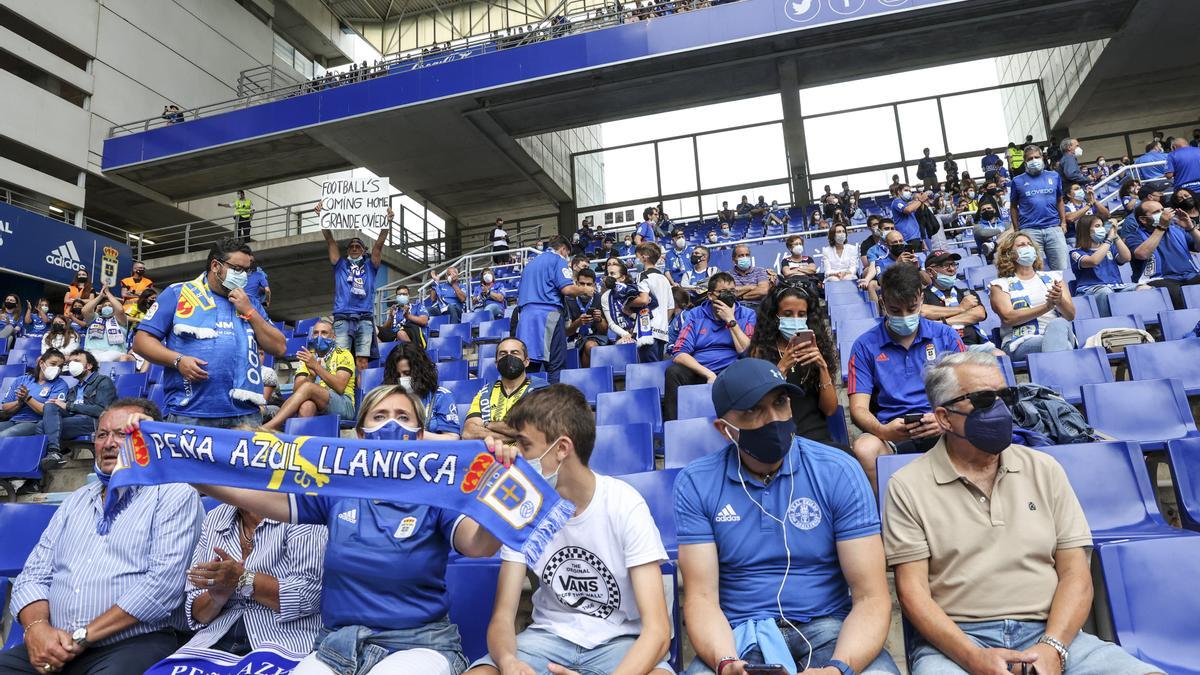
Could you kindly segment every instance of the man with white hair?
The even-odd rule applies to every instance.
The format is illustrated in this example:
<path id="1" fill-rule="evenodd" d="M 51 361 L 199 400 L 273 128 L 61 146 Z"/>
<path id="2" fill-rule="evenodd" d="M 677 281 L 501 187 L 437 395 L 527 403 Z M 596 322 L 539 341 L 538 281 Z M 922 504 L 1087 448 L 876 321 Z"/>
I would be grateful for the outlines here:
<path id="1" fill-rule="evenodd" d="M 1122 648 L 1080 631 L 1092 605 L 1093 591 L 1087 551 L 1092 542 L 1086 518 L 1061 466 L 1049 455 L 1011 442 L 1013 423 L 1009 406 L 1015 402 L 1016 391 L 1008 387 L 995 357 L 979 352 L 949 353 L 924 372 L 926 393 L 944 437 L 929 451 L 897 472 L 888 483 L 884 511 L 883 534 L 888 564 L 894 567 L 897 593 L 904 613 L 919 634 L 911 654 L 913 675 L 941 675 L 953 673 L 1008 673 L 1010 665 L 1031 664 L 1040 675 L 1099 673 L 1129 675 L 1161 672 L 1128 655 Z"/>

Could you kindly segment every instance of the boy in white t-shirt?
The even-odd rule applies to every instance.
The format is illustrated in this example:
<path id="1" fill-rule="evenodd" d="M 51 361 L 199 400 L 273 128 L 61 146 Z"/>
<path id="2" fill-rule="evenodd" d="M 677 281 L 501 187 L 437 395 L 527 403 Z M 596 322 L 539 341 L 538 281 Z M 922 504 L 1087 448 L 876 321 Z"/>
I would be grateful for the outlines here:
<path id="1" fill-rule="evenodd" d="M 506 422 L 517 431 L 516 442 L 520 453 L 541 471 L 562 496 L 576 505 L 576 514 L 551 541 L 532 570 L 540 582 L 533 596 L 533 624 L 517 635 L 515 621 L 527 568 L 522 554 L 504 547 L 495 605 L 488 631 L 489 655 L 474 663 L 469 675 L 532 675 L 544 673 L 602 673 L 670 675 L 674 672 L 664 660 L 669 647 L 671 632 L 660 565 L 667 558 L 659 533 L 643 498 L 633 487 L 617 479 L 593 473 L 587 466 L 595 439 L 595 418 L 582 393 L 571 385 L 557 384 L 527 393 L 506 416 Z M 486 444 L 494 448 L 497 442 L 489 438 Z"/>
<path id="2" fill-rule="evenodd" d="M 638 278 L 639 296 L 629 302 L 631 308 L 651 307 L 647 317 L 645 312 L 640 312 L 637 317 L 638 325 L 638 350 L 639 362 L 644 363 L 661 361 L 668 341 L 668 329 L 674 302 L 671 290 L 672 282 L 658 267 L 662 258 L 662 250 L 656 243 L 646 242 L 638 245 L 635 251 L 636 258 L 642 271 Z M 643 321 L 649 325 L 643 326 Z"/>

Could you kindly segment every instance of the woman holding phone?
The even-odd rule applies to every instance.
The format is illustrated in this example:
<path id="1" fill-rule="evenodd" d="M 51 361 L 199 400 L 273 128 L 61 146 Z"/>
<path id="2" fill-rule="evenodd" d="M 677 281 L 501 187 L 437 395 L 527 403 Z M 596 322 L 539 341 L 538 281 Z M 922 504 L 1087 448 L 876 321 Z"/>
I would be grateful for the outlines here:
<path id="1" fill-rule="evenodd" d="M 1015 360 L 1023 360 L 1029 353 L 1063 351 L 1073 349 L 1074 338 L 1070 322 L 1075 318 L 1075 308 L 1069 291 L 1059 271 L 1043 271 L 1043 257 L 1037 243 L 1026 234 L 1010 230 L 999 237 L 995 259 L 999 277 L 991 282 L 991 305 L 1001 321 L 1002 349 Z"/>
<path id="2" fill-rule="evenodd" d="M 818 299 L 801 286 L 783 285 L 760 302 L 755 330 L 749 347 L 750 356 L 775 363 L 788 382 L 803 388 L 804 395 L 791 395 L 791 407 L 797 435 L 826 444 L 833 443 L 825 420 L 838 408 L 837 394 L 833 382 L 839 365 L 828 324 Z"/>

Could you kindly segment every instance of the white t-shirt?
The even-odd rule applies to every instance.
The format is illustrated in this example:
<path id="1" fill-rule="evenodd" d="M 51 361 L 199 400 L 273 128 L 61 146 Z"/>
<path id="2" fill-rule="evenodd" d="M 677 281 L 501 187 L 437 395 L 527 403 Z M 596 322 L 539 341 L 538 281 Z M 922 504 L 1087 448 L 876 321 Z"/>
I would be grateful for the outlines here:
<path id="1" fill-rule="evenodd" d="M 495 228 L 491 236 L 493 248 L 508 248 L 507 234 L 503 228 Z"/>
<path id="2" fill-rule="evenodd" d="M 848 272 L 856 276 L 860 262 L 856 245 L 844 244 L 842 255 L 839 256 L 835 246 L 828 246 L 823 249 L 823 271 L 825 275 L 837 274 Z"/>
<path id="3" fill-rule="evenodd" d="M 640 634 L 641 622 L 628 569 L 641 565 L 665 561 L 667 557 L 660 535 L 644 499 L 632 486 L 612 477 L 597 475 L 593 499 L 583 513 L 571 519 L 554 537 L 533 569 L 541 583 L 533 595 L 532 627 L 548 631 L 585 649 L 593 649 L 618 637 Z M 524 563 L 524 557 L 518 552 L 503 546 L 501 556 L 504 561 Z"/>
<path id="4" fill-rule="evenodd" d="M 670 312 L 674 307 L 674 300 L 669 279 L 664 273 L 649 274 L 646 279 L 639 281 L 638 286 L 640 292 L 651 293 L 659 305 L 651 311 L 650 320 L 650 327 L 653 335 L 653 339 L 665 342 L 668 341 L 668 329 Z"/>
<path id="5" fill-rule="evenodd" d="M 1008 293 L 1014 309 L 1025 309 L 1045 304 L 1047 294 L 1054 281 L 1062 281 L 1062 273 L 1058 271 L 1038 271 L 1032 279 L 1022 280 L 1015 276 L 995 279 L 989 284 Z M 1051 320 L 1060 316 L 1056 308 L 1051 310 L 1020 326 L 1001 326 L 1002 344 L 1010 350 L 1032 336 L 1044 334 L 1046 328 Z M 1062 291 L 1067 292 L 1065 283 Z"/>

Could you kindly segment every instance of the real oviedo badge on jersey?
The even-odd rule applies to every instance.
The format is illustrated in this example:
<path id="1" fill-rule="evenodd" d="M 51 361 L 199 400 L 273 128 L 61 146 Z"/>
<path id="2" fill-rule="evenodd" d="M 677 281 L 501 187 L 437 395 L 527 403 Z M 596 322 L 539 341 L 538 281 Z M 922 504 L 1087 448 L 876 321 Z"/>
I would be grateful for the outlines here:
<path id="1" fill-rule="evenodd" d="M 417 519 L 411 515 L 402 519 L 394 534 L 394 538 L 399 539 L 407 539 L 415 532 L 417 524 Z"/>
<path id="2" fill-rule="evenodd" d="M 928 344 L 926 347 L 926 357 L 927 361 L 931 361 L 935 360 L 936 356 L 936 350 L 934 344 Z"/>

